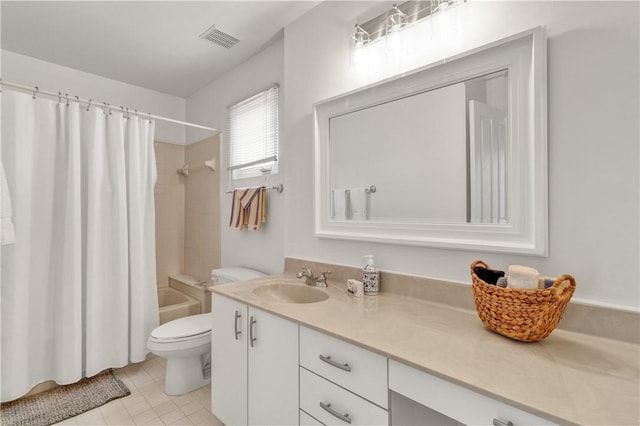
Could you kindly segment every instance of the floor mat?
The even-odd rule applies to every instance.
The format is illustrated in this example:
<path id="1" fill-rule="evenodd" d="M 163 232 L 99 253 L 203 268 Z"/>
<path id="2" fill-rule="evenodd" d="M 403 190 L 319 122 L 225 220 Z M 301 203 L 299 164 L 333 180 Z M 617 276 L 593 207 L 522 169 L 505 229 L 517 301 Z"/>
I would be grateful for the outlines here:
<path id="1" fill-rule="evenodd" d="M 95 376 L 83 379 L 76 383 L 62 386 L 41 393 L 5 403 L 0 404 L 0 423 L 4 426 L 48 426 L 62 421 L 103 405 L 109 401 L 130 395 L 130 391 L 124 383 L 114 375 L 113 371 L 109 369 Z"/>

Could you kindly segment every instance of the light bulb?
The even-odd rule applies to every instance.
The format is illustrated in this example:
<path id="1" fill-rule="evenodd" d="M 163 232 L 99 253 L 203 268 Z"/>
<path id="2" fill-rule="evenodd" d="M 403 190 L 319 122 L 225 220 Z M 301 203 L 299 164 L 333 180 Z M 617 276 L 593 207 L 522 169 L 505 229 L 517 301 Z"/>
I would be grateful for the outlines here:
<path id="1" fill-rule="evenodd" d="M 367 56 L 363 45 L 359 47 L 356 45 L 354 48 L 352 56 L 351 70 L 359 74 L 366 72 L 368 66 L 367 61 Z"/>
<path id="2" fill-rule="evenodd" d="M 439 0 L 437 8 L 432 15 L 433 35 L 434 40 L 447 43 L 446 42 L 457 34 L 457 13 L 453 5 L 454 1 L 444 0 Z"/>
<path id="3" fill-rule="evenodd" d="M 352 39 L 353 41 L 351 45 L 351 70 L 358 73 L 362 73 L 366 72 L 369 66 L 368 61 L 368 56 L 365 48 L 370 41 L 369 33 L 360 26 L 356 24 L 356 32 Z"/>
<path id="4" fill-rule="evenodd" d="M 393 54 L 399 54 L 401 49 L 400 36 L 399 32 L 399 28 L 394 28 L 388 33 L 387 38 L 387 49 Z"/>
<path id="5" fill-rule="evenodd" d="M 408 24 L 407 15 L 398 8 L 396 4 L 394 4 L 392 9 L 393 13 L 389 15 L 386 21 L 386 46 L 388 51 L 391 55 L 393 57 L 399 58 L 405 49 L 401 35 L 401 30 Z"/>

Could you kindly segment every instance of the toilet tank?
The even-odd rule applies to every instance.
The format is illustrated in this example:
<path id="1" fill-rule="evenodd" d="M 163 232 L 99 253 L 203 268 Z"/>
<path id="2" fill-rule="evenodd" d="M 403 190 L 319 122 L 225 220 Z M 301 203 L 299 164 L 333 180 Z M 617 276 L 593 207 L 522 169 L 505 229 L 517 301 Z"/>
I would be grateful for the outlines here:
<path id="1" fill-rule="evenodd" d="M 230 268 L 225 268 L 213 269 L 211 272 L 211 280 L 213 285 L 231 282 L 248 280 L 257 278 L 264 277 L 264 273 L 247 268 L 241 267 L 232 267 Z"/>

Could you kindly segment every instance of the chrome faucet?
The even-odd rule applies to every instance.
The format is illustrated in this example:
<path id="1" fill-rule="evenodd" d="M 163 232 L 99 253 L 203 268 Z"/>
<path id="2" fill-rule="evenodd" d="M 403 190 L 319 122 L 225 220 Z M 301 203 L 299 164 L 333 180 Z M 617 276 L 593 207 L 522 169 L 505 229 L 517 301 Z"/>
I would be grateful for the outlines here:
<path id="1" fill-rule="evenodd" d="M 301 266 L 302 272 L 300 272 L 295 276 L 300 279 L 304 279 L 306 285 L 314 285 L 315 278 L 312 271 L 309 267 L 305 266 Z"/>
<path id="2" fill-rule="evenodd" d="M 317 277 L 315 276 L 310 268 L 306 266 L 301 266 L 302 272 L 297 273 L 296 277 L 300 279 L 304 279 L 305 284 L 318 287 L 327 287 L 327 275 L 331 273 L 331 271 L 327 271 L 323 272 Z"/>
<path id="3" fill-rule="evenodd" d="M 330 272 L 332 271 L 324 271 L 326 272 L 322 272 L 319 277 L 317 277 L 315 281 L 315 285 L 318 287 L 327 287 L 327 275 L 332 273 Z"/>

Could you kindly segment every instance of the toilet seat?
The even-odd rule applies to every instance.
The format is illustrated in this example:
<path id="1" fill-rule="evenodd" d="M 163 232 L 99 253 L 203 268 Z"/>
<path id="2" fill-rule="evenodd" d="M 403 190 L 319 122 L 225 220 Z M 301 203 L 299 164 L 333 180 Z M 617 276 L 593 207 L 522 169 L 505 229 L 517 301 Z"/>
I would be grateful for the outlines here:
<path id="1" fill-rule="evenodd" d="M 177 355 L 181 354 L 186 355 L 189 350 L 196 350 L 201 347 L 210 347 L 211 343 L 211 331 L 196 336 L 192 336 L 180 338 L 164 339 L 159 339 L 150 337 L 147 343 L 147 348 L 151 351 L 157 354 L 164 354 L 171 353 Z"/>
<path id="2" fill-rule="evenodd" d="M 149 340 L 155 343 L 165 343 L 184 342 L 198 340 L 206 341 L 210 340 L 211 328 L 211 317 L 210 313 L 205 313 L 181 318 L 171 321 L 160 326 L 153 330 Z"/>

